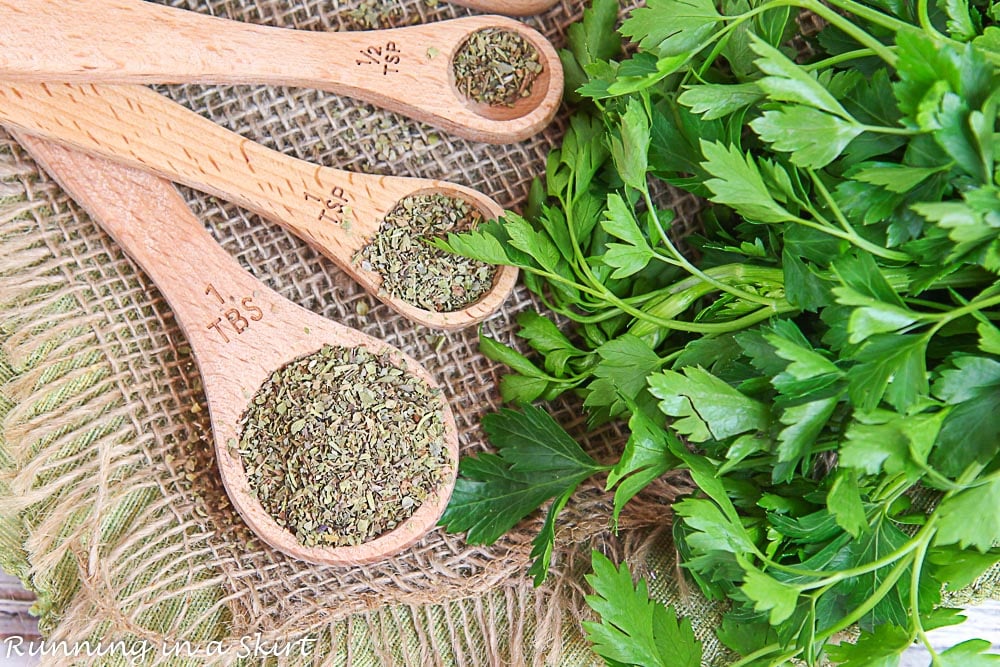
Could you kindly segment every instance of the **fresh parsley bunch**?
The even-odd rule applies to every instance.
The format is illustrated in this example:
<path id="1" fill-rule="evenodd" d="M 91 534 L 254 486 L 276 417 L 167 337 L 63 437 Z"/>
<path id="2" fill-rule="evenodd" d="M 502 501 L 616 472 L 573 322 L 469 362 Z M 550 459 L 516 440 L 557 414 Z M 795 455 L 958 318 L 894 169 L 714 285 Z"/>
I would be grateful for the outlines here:
<path id="1" fill-rule="evenodd" d="M 627 17 L 619 32 L 633 43 L 627 58 L 612 35 L 618 8 L 611 0 L 596 0 L 572 32 L 563 62 L 578 105 L 565 140 L 550 156 L 544 186 L 536 184 L 528 210 L 441 244 L 456 253 L 523 268 L 528 286 L 573 326 L 566 333 L 539 313 L 522 315 L 520 335 L 536 353 L 533 359 L 483 336 L 483 352 L 513 369 L 500 386 L 506 400 L 525 404 L 569 391 L 580 393 L 594 420 L 626 418 L 631 434 L 616 466 L 599 466 L 538 407 L 488 416 L 485 426 L 499 452 L 463 460 L 457 492 L 443 519 L 450 530 L 469 530 L 469 540 L 492 541 L 548 499 L 556 497 L 536 546 L 533 572 L 540 581 L 551 559 L 555 517 L 583 478 L 604 472 L 615 495 L 614 515 L 647 484 L 673 467 L 688 469 L 700 492 L 675 504 L 674 537 L 685 568 L 705 596 L 731 603 L 718 638 L 741 657 L 735 665 L 817 664 L 827 658 L 849 666 L 892 665 L 914 640 L 926 643 L 935 665 L 995 665 L 978 640 L 936 654 L 925 634 L 934 627 L 961 621 L 955 610 L 942 608 L 942 591 L 965 588 L 1000 560 L 1000 187 L 997 132 L 1000 50 L 999 5 L 965 0 L 871 0 L 650 0 Z M 614 584 L 621 571 L 595 558 L 595 606 L 605 623 L 588 628 L 601 655 L 618 664 L 673 664 L 663 652 L 627 653 L 628 646 L 663 647 L 665 635 L 685 636 L 676 619 L 654 610 L 640 625 L 610 618 L 609 595 L 630 606 L 644 590 Z M 707 199 L 702 235 L 685 239 L 697 253 L 683 253 L 670 233 L 671 213 L 658 207 L 656 193 L 664 182 Z M 804 11 L 824 26 L 813 38 L 796 32 Z M 853 626 L 862 630 L 858 642 L 830 645 L 830 638 Z"/>

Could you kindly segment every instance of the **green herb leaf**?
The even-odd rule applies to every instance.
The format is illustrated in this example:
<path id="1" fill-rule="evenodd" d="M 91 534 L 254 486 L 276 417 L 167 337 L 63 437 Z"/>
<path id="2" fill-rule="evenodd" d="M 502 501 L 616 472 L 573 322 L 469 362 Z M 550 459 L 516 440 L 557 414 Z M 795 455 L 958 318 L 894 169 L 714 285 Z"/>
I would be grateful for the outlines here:
<path id="1" fill-rule="evenodd" d="M 460 234 L 449 233 L 446 241 L 440 238 L 433 239 L 431 243 L 437 247 L 451 253 L 497 265 L 512 264 L 501 242 L 491 232 L 481 228 Z"/>
<path id="2" fill-rule="evenodd" d="M 961 643 L 939 654 L 937 662 L 941 667 L 995 667 L 1000 664 L 1000 655 L 988 653 L 992 645 L 989 641 L 980 639 L 972 639 Z"/>
<path id="3" fill-rule="evenodd" d="M 953 545 L 944 546 L 939 545 L 932 548 L 929 553 L 928 560 L 932 565 L 935 579 L 946 584 L 949 590 L 955 592 L 962 590 L 970 586 L 981 576 L 1000 561 L 1000 549 L 995 548 L 983 553 L 972 550 L 959 548 Z"/>
<path id="4" fill-rule="evenodd" d="M 472 543 L 492 543 L 547 500 L 570 493 L 583 480 L 604 468 L 595 461 L 543 410 L 528 406 L 521 412 L 505 410 L 483 417 L 483 427 L 498 454 L 485 453 L 462 459 L 454 492 L 440 522 L 450 532 L 468 531 L 467 539 Z"/>
<path id="5" fill-rule="evenodd" d="M 693 442 L 703 442 L 710 439 L 719 440 L 750 431 L 766 430 L 769 422 L 769 411 L 765 404 L 750 398 L 720 379 L 700 368 L 688 367 L 682 374 L 671 371 L 650 375 L 648 379 L 650 390 L 655 397 L 661 399 L 660 408 L 666 415 L 680 418 L 671 425 L 679 432 L 689 437 Z"/>
<path id="6" fill-rule="evenodd" d="M 561 257 L 559 250 L 546 233 L 534 229 L 528 221 L 513 213 L 507 213 L 504 228 L 508 235 L 512 246 L 526 253 L 536 260 L 540 266 L 552 272 L 557 272 Z"/>
<path id="7" fill-rule="evenodd" d="M 601 223 L 602 228 L 611 235 L 632 245 L 640 247 L 648 247 L 648 243 L 628 205 L 618 193 L 610 193 L 607 198 L 607 209 Z"/>
<path id="8" fill-rule="evenodd" d="M 517 316 L 517 322 L 520 328 L 517 333 L 518 337 L 525 339 L 532 348 L 544 354 L 548 354 L 558 350 L 567 350 L 577 353 L 583 354 L 583 351 L 576 348 L 551 320 L 533 311 L 524 311 Z"/>
<path id="9" fill-rule="evenodd" d="M 529 575 L 533 577 L 533 582 L 535 586 L 541 585 L 547 577 L 555 544 L 555 530 L 556 520 L 559 514 L 565 507 L 576 488 L 575 485 L 569 488 L 553 501 L 547 513 L 541 529 L 532 541 L 533 546 L 530 556 L 533 560 L 532 564 L 528 571 Z"/>
<path id="10" fill-rule="evenodd" d="M 984 484 L 963 491 L 946 499 L 938 506 L 937 511 L 940 518 L 934 543 L 939 545 L 958 544 L 961 548 L 974 547 L 984 554 L 1000 541 L 1000 513 L 986 509 L 1000 507 L 1000 479 L 995 479 Z"/>
<path id="11" fill-rule="evenodd" d="M 732 207 L 739 214 L 753 221 L 768 223 L 787 221 L 792 215 L 775 200 L 764 182 L 760 172 L 750 154 L 744 155 L 734 146 L 727 147 L 721 144 L 701 141 L 701 149 L 706 159 L 701 166 L 714 177 L 706 181 L 705 186 L 713 193 L 711 201 Z"/>
<path id="12" fill-rule="evenodd" d="M 640 411 L 633 411 L 628 423 L 630 434 L 620 460 L 608 474 L 607 490 L 617 486 L 614 499 L 613 522 L 617 522 L 619 514 L 624 505 L 648 484 L 679 463 L 678 459 L 671 454 L 667 439 L 677 439 L 672 433 L 665 430 Z"/>
<path id="13" fill-rule="evenodd" d="M 827 648 L 828 656 L 840 667 L 898 667 L 900 654 L 911 644 L 910 634 L 906 628 L 887 623 L 880 625 L 871 632 L 862 632 L 856 643 L 842 642 L 837 645 L 832 645 Z"/>
<path id="14" fill-rule="evenodd" d="M 756 103 L 763 97 L 762 91 L 753 83 L 731 85 L 715 84 L 704 84 L 687 87 L 678 99 L 679 103 L 690 108 L 693 113 L 698 114 L 705 120 L 713 120 L 726 117 L 738 110 Z"/>
<path id="15" fill-rule="evenodd" d="M 546 374 L 522 354 L 510 347 L 490 338 L 480 331 L 479 336 L 479 350 L 489 359 L 505 364 L 522 375 L 542 379 L 547 378 Z"/>
<path id="16" fill-rule="evenodd" d="M 593 370 L 594 376 L 601 379 L 607 379 L 611 384 L 616 394 L 625 399 L 635 401 L 646 387 L 646 378 L 660 368 L 661 360 L 645 340 L 631 334 L 625 334 L 602 345 L 595 350 L 600 360 Z"/>
<path id="17" fill-rule="evenodd" d="M 948 16 L 947 29 L 950 36 L 954 39 L 961 41 L 969 41 L 978 35 L 977 22 L 978 14 L 974 17 L 967 0 L 938 0 L 938 6 L 942 8 Z"/>
<path id="18" fill-rule="evenodd" d="M 595 61 L 612 59 L 621 52 L 621 40 L 615 30 L 619 6 L 617 0 L 594 0 L 584 12 L 581 21 L 571 24 L 567 30 L 567 44 L 580 67 L 585 67 Z"/>
<path id="19" fill-rule="evenodd" d="M 614 243 L 608 243 L 605 254 L 600 258 L 604 264 L 615 269 L 610 277 L 616 280 L 626 278 L 644 269 L 654 257 L 652 249 L 647 246 L 637 246 Z"/>
<path id="20" fill-rule="evenodd" d="M 953 406 L 948 412 L 937 438 L 934 454 L 931 459 L 934 466 L 946 474 L 957 477 L 970 465 L 976 462 L 986 465 L 1000 450 L 1000 362 L 980 357 L 962 356 L 953 360 L 954 368 L 942 371 L 940 378 L 933 386 L 933 394 Z"/>
<path id="21" fill-rule="evenodd" d="M 645 191 L 648 187 L 646 183 L 649 146 L 651 139 L 649 118 L 639 100 L 632 98 L 628 101 L 625 112 L 621 116 L 620 135 L 609 137 L 610 152 L 616 168 L 625 184 L 640 191 Z"/>
<path id="22" fill-rule="evenodd" d="M 785 427 L 778 435 L 778 461 L 785 463 L 794 463 L 809 455 L 819 434 L 832 415 L 839 400 L 839 394 L 788 407 L 782 412 L 779 419 Z M 775 480 L 787 477 L 787 473 L 779 475 L 777 470 Z"/>
<path id="23" fill-rule="evenodd" d="M 630 16 L 621 26 L 621 33 L 639 44 L 644 50 L 656 52 L 663 56 L 685 54 L 700 49 L 722 19 L 711 0 L 649 0 L 644 7 L 633 10 Z"/>
<path id="24" fill-rule="evenodd" d="M 979 346 L 982 351 L 993 354 L 1000 355 L 1000 329 L 988 322 L 981 322 L 976 328 L 980 338 L 979 342 Z"/>
<path id="25" fill-rule="evenodd" d="M 770 143 L 775 150 L 791 153 L 790 161 L 800 167 L 817 169 L 826 166 L 840 155 L 849 143 L 862 133 L 863 127 L 855 122 L 851 122 L 817 109 L 798 105 L 791 105 L 767 111 L 750 123 L 751 128 L 766 142 Z"/>
<path id="26" fill-rule="evenodd" d="M 587 603 L 601 618 L 600 622 L 583 621 L 583 627 L 597 654 L 614 664 L 641 665 L 648 667 L 701 667 L 702 646 L 695 638 L 689 620 L 678 621 L 675 611 L 651 599 L 644 579 L 633 585 L 632 576 L 627 566 L 616 567 L 604 556 L 594 550 L 592 557 L 592 573 L 585 577 L 596 593 L 586 596 Z"/>
<path id="27" fill-rule="evenodd" d="M 674 505 L 674 510 L 683 520 L 684 524 L 694 532 L 687 536 L 686 541 L 688 545 L 700 552 L 722 551 L 735 554 L 747 553 L 753 551 L 753 544 L 742 525 L 729 519 L 717 505 L 709 500 L 693 498 L 687 498 Z"/>
<path id="28" fill-rule="evenodd" d="M 799 592 L 795 587 L 777 580 L 753 566 L 739 554 L 737 558 L 745 573 L 743 584 L 740 588 L 743 593 L 754 602 L 754 609 L 759 612 L 769 612 L 769 621 L 772 626 L 779 625 L 790 617 L 795 611 L 798 602 Z"/>
<path id="29" fill-rule="evenodd" d="M 863 502 L 861 498 L 857 477 L 850 469 L 844 469 L 839 471 L 830 487 L 827 496 L 827 506 L 839 525 L 855 538 L 868 529 L 868 522 Z"/>
<path id="30" fill-rule="evenodd" d="M 760 56 L 754 63 L 766 76 L 757 81 L 757 85 L 774 101 L 795 103 L 814 108 L 850 122 L 851 117 L 831 92 L 818 81 L 816 77 L 795 63 L 777 49 L 756 36 L 753 35 L 751 48 Z"/>
<path id="31" fill-rule="evenodd" d="M 923 336 L 880 334 L 869 338 L 853 357 L 858 363 L 847 372 L 850 398 L 860 409 L 868 411 L 875 409 L 884 397 L 898 410 L 905 411 L 929 391 L 926 363 L 927 338 Z"/>
<path id="32" fill-rule="evenodd" d="M 871 413 L 855 413 L 855 421 L 850 424 L 846 434 L 846 442 L 841 446 L 839 464 L 843 467 L 851 468 L 868 475 L 875 475 L 882 471 L 890 475 L 904 472 L 915 480 L 923 473 L 915 463 L 925 463 L 948 412 L 913 415 L 909 417 L 888 411 L 876 411 Z"/>
<path id="33" fill-rule="evenodd" d="M 858 170 L 852 173 L 852 177 L 859 181 L 880 186 L 891 192 L 898 193 L 906 193 L 915 188 L 921 183 L 931 176 L 942 171 L 942 167 L 915 167 L 897 163 L 872 162 L 858 165 Z"/>

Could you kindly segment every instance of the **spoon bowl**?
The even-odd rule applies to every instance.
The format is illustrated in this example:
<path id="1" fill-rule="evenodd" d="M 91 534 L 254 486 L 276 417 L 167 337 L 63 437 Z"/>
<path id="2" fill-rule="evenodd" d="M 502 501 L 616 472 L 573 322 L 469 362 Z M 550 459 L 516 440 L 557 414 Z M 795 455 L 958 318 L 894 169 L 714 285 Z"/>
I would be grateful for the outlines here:
<path id="1" fill-rule="evenodd" d="M 114 86 L 58 84 L 0 83 L 0 121 L 27 133 L 155 174 L 233 202 L 284 227 L 336 263 L 373 295 L 416 323 L 444 330 L 460 329 L 485 319 L 497 310 L 516 284 L 517 269 L 498 266 L 491 289 L 475 302 L 452 312 L 426 310 L 389 294 L 383 287 L 383 277 L 353 261 L 357 253 L 373 238 L 386 214 L 403 198 L 419 192 L 453 193 L 474 205 L 487 220 L 498 217 L 504 211 L 496 202 L 471 188 L 440 180 L 363 174 L 335 169 L 292 158 L 240 136 L 142 86 Z"/>
<path id="2" fill-rule="evenodd" d="M 448 461 L 440 487 L 407 519 L 393 530 L 355 547 L 306 547 L 275 521 L 253 494 L 239 453 L 231 445 L 240 441 L 239 423 L 252 397 L 273 371 L 328 344 L 352 348 L 361 346 L 376 354 L 388 354 L 393 363 L 437 390 L 437 382 L 417 361 L 388 344 L 295 305 L 244 271 L 227 252 L 217 245 L 171 184 L 149 174 L 70 150 L 19 132 L 14 136 L 72 197 L 92 216 L 146 272 L 169 303 L 192 348 L 201 376 L 212 422 L 219 472 L 233 505 L 258 536 L 274 548 L 307 562 L 335 565 L 363 564 L 382 560 L 407 548 L 434 528 L 449 499 L 455 481 L 458 453 L 458 436 L 454 416 L 442 396 L 441 413 L 444 430 L 442 446 Z"/>
<path id="3" fill-rule="evenodd" d="M 552 120 L 562 97 L 563 73 L 556 49 L 541 34 L 520 22 L 501 16 L 477 16 L 393 29 L 345 32 L 321 32 L 253 25 L 136 0 L 0 0 L 0 80 L 19 82 L 40 82 L 121 84 L 180 83 L 285 85 L 323 90 L 360 99 L 428 123 L 465 138 L 492 143 L 516 142 L 536 134 Z M 531 94 L 508 108 L 473 104 L 454 86 L 451 59 L 457 48 L 473 33 L 490 27 L 518 33 L 538 51 L 542 72 L 533 84 Z"/>

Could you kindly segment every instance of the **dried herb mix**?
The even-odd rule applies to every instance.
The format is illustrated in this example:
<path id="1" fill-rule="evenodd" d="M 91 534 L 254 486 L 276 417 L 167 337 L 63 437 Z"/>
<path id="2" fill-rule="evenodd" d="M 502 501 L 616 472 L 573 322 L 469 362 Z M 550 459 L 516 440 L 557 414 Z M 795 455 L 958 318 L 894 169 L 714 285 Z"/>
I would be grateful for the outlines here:
<path id="1" fill-rule="evenodd" d="M 452 63 L 457 87 L 467 98 L 493 106 L 512 106 L 520 99 L 530 95 L 532 83 L 542 70 L 539 53 L 525 38 L 516 32 L 498 28 L 486 28 L 472 34 L 456 53 Z"/>
<path id="2" fill-rule="evenodd" d="M 345 546 L 363 543 L 391 530 L 412 515 L 444 478 L 449 461 L 444 441 L 443 403 L 438 391 L 392 362 L 388 355 L 377 355 L 363 348 L 328 346 L 298 359 L 275 371 L 258 391 L 241 421 L 240 452 L 251 491 L 277 523 L 292 532 L 303 546 Z"/>
<path id="3" fill-rule="evenodd" d="M 401 200 L 386 216 L 372 240 L 353 258 L 362 269 L 378 272 L 383 278 L 383 289 L 391 295 L 423 309 L 444 313 L 459 310 L 477 301 L 492 288 L 496 267 L 483 262 L 454 255 L 432 245 L 426 240 L 435 237 L 445 237 L 447 233 L 468 230 L 481 222 L 482 216 L 474 206 L 460 198 L 435 193 L 409 196 Z"/>

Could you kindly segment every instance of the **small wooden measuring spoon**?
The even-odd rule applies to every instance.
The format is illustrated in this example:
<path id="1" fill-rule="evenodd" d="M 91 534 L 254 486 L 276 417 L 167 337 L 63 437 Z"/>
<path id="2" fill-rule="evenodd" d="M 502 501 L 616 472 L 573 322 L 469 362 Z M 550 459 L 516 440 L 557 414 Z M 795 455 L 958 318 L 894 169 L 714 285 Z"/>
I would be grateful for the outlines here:
<path id="1" fill-rule="evenodd" d="M 494 12 L 511 16 L 527 16 L 542 13 L 556 4 L 559 0 L 447 0 L 452 4 L 464 6 L 481 11 Z"/>
<path id="2" fill-rule="evenodd" d="M 238 452 L 232 452 L 226 443 L 240 439 L 238 424 L 253 395 L 273 371 L 302 356 L 316 351 L 326 344 L 348 347 L 362 346 L 377 354 L 389 352 L 395 363 L 433 387 L 439 385 L 418 362 L 384 342 L 324 318 L 288 301 L 243 270 L 211 237 L 170 183 L 148 174 L 57 146 L 19 132 L 15 137 L 60 185 L 92 216 L 144 270 L 167 299 L 194 352 L 203 381 L 213 427 L 218 467 L 229 497 L 248 525 L 268 544 L 296 558 L 315 563 L 346 565 L 376 562 L 404 550 L 432 529 L 447 504 L 456 476 L 459 437 L 453 415 L 443 397 L 444 445 L 451 463 L 440 488 L 425 501 L 410 518 L 391 531 L 359 546 L 328 548 L 302 546 L 291 532 L 279 526 L 253 495 Z"/>
<path id="3" fill-rule="evenodd" d="M 487 318 L 504 302 L 516 282 L 516 268 L 498 267 L 491 291 L 460 311 L 438 312 L 420 308 L 381 290 L 382 276 L 351 260 L 370 240 L 388 211 L 400 200 L 410 195 L 435 192 L 465 199 L 490 219 L 499 216 L 503 209 L 484 194 L 463 186 L 439 180 L 362 174 L 325 167 L 290 157 L 265 147 L 228 130 L 145 87 L 56 84 L 0 84 L 0 121 L 28 133 L 151 172 L 235 203 L 281 225 L 333 260 L 372 294 L 414 322 L 440 329 L 459 329 Z"/>
<path id="4" fill-rule="evenodd" d="M 516 142 L 536 133 L 551 121 L 561 99 L 563 84 L 562 68 L 555 49 L 540 33 L 516 21 L 501 16 L 479 16 L 395 29 L 352 32 L 316 32 L 253 25 L 136 0 L 0 0 L 0 79 L 11 81 L 43 81 L 85 83 L 183 83 L 268 84 L 314 88 L 354 97 L 440 127 L 459 136 L 494 143 Z M 469 100 L 456 88 L 451 63 L 453 55 L 473 32 L 494 27 L 517 32 L 537 49 L 543 69 L 531 87 L 531 94 L 510 107 L 486 105 Z"/>

